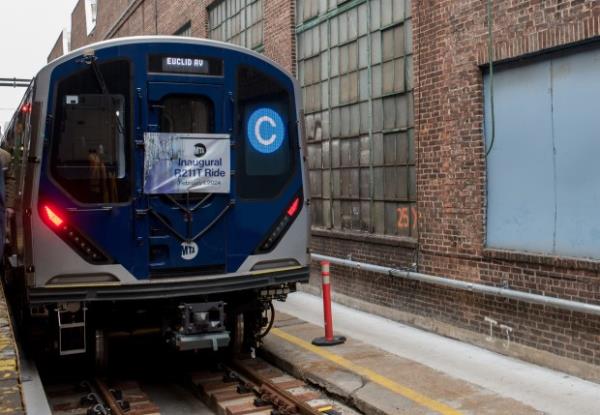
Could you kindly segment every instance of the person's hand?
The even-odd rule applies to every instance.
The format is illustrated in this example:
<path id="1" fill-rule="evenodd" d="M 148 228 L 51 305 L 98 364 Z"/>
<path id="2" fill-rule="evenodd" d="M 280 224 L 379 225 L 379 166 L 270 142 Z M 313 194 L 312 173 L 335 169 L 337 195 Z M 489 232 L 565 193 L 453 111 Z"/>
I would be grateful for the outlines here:
<path id="1" fill-rule="evenodd" d="M 9 218 L 9 219 L 13 217 L 15 213 L 14 209 L 12 208 L 6 208 L 7 218 Z"/>

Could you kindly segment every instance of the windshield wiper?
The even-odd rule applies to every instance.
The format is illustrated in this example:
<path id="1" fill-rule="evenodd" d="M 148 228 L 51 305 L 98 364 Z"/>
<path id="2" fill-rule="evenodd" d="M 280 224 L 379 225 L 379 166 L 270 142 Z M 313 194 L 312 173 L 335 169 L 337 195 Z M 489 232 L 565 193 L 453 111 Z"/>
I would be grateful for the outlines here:
<path id="1" fill-rule="evenodd" d="M 110 96 L 111 95 L 106 84 L 104 77 L 97 63 L 97 57 L 93 55 L 84 55 L 81 61 L 82 62 L 88 65 L 90 65 L 95 76 L 97 82 L 102 94 L 106 96 Z M 121 120 L 117 114 L 113 112 L 117 126 L 118 131 L 120 134 L 124 134 L 124 128 L 122 124 Z"/>
<path id="2" fill-rule="evenodd" d="M 90 64 L 92 68 L 95 75 L 97 81 L 101 90 L 102 94 L 106 95 L 110 95 L 105 81 L 101 71 L 100 70 L 96 62 L 96 59 L 93 59 Z"/>

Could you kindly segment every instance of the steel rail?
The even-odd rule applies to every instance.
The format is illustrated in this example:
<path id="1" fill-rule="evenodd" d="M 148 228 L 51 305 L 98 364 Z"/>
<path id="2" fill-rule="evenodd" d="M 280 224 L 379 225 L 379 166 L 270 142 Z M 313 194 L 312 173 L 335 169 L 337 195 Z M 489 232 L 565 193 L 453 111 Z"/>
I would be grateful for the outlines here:
<path id="1" fill-rule="evenodd" d="M 363 270 L 415 281 L 478 293 L 490 295 L 536 304 L 592 315 L 600 315 L 600 305 L 586 303 L 555 297 L 525 292 L 511 289 L 480 284 L 454 279 L 398 269 L 329 256 L 318 254 L 311 254 L 311 258 L 316 261 L 328 261 L 332 264 L 349 267 L 354 269 Z"/>
<path id="2" fill-rule="evenodd" d="M 94 379 L 95 384 L 103 399 L 108 406 L 111 411 L 111 415 L 125 415 L 126 413 L 121 407 L 117 401 L 115 397 L 108 387 L 103 381 L 98 378 Z"/>
<path id="3" fill-rule="evenodd" d="M 229 368 L 233 373 L 237 372 L 251 383 L 255 384 L 258 390 L 273 394 L 279 395 L 282 399 L 277 402 L 271 402 L 275 407 L 278 404 L 290 405 L 295 406 L 299 415 L 322 415 L 318 409 L 312 407 L 286 390 L 279 387 L 274 383 L 260 374 L 256 371 L 245 366 L 241 361 L 235 359 L 229 363 Z"/>

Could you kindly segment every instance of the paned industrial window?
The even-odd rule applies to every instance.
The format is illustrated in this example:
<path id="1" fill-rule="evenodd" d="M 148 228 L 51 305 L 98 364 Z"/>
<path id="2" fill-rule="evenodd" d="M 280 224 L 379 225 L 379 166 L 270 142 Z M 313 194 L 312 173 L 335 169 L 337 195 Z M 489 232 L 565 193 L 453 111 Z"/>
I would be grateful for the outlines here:
<path id="1" fill-rule="evenodd" d="M 89 36 L 94 30 L 96 26 L 97 14 L 97 0 L 85 0 L 84 9 L 85 7 L 86 27 L 86 34 Z"/>
<path id="2" fill-rule="evenodd" d="M 211 39 L 234 43 L 255 50 L 261 50 L 263 46 L 263 0 L 223 0 L 214 5 L 209 8 L 209 35 Z"/>
<path id="3" fill-rule="evenodd" d="M 416 207 L 415 147 L 413 136 L 413 109 L 411 11 L 410 0 L 339 1 L 335 0 L 297 0 L 297 34 L 298 76 L 303 88 L 312 200 L 313 226 L 397 236 L 416 237 L 418 214 Z"/>
<path id="4" fill-rule="evenodd" d="M 600 259 L 600 217 L 598 213 L 600 197 L 600 165 L 599 114 L 600 81 L 598 75 L 600 48 L 594 49 L 573 49 L 535 61 L 496 68 L 494 75 L 494 101 L 495 136 L 492 145 L 492 122 L 490 76 L 484 75 L 486 144 L 489 152 L 487 159 L 487 247 L 534 252 L 549 255 Z"/>
<path id="5" fill-rule="evenodd" d="M 186 23 L 173 34 L 176 36 L 190 37 L 192 36 L 191 27 L 191 22 L 189 21 Z"/>

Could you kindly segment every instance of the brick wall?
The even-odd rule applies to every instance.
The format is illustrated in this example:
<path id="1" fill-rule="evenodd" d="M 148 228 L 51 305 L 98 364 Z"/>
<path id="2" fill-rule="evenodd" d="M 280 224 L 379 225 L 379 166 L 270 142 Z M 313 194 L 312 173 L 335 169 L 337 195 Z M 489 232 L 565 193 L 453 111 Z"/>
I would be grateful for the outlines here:
<path id="1" fill-rule="evenodd" d="M 264 3 L 264 54 L 280 64 L 289 72 L 295 73 L 295 17 L 294 8 L 295 2 L 292 0 L 266 0 Z"/>
<path id="2" fill-rule="evenodd" d="M 180 0 L 176 2 L 168 0 L 134 0 L 130 2 L 126 0 L 106 0 L 99 2 L 96 29 L 87 37 L 86 30 L 84 0 L 79 0 L 72 14 L 72 49 L 109 38 L 129 36 L 162 34 L 171 35 L 189 21 L 191 25 L 192 37 L 207 37 L 208 18 L 207 9 L 216 0 Z M 292 73 L 295 67 L 294 0 L 270 0 L 265 2 L 264 10 L 265 20 L 264 53 Z"/>
<path id="3" fill-rule="evenodd" d="M 421 215 L 419 248 L 420 252 L 419 270 L 423 272 L 497 285 L 507 284 L 512 288 L 587 302 L 600 303 L 600 280 L 598 263 L 490 250 L 485 249 L 485 150 L 483 146 L 483 80 L 479 64 L 487 62 L 487 15 L 485 2 L 470 0 L 413 2 L 415 61 L 415 114 L 418 133 L 418 207 Z M 600 366 L 600 318 L 469 294 L 459 302 L 424 286 L 421 295 L 428 311 L 435 313 L 436 317 L 479 332 L 484 332 L 489 327 L 482 321 L 486 315 L 514 328 L 514 342 Z M 600 3 L 592 1 L 497 1 L 493 1 L 495 60 L 503 60 L 541 51 L 599 35 Z"/>
<path id="4" fill-rule="evenodd" d="M 62 31 L 51 50 L 50 54 L 48 55 L 47 62 L 49 62 L 63 55 L 63 34 Z"/>
<path id="5" fill-rule="evenodd" d="M 487 62 L 487 17 L 486 2 L 481 0 L 413 0 L 413 25 L 415 96 L 415 118 L 417 134 L 417 169 L 419 236 L 414 249 L 406 244 L 395 245 L 384 239 L 367 240 L 328 232 L 320 232 L 313 236 L 312 247 L 315 252 L 397 267 L 408 267 L 416 261 L 420 272 L 586 302 L 600 304 L 600 266 L 598 262 L 485 249 L 486 179 L 485 152 L 483 136 L 483 79 L 480 65 Z M 588 315 L 408 281 L 383 275 L 332 267 L 332 284 L 341 301 L 356 305 L 356 299 L 384 308 L 362 306 L 368 309 L 452 336 L 595 380 L 600 380 L 600 318 Z M 493 0 L 495 61 L 516 58 L 600 36 L 600 3 L 592 1 L 523 1 Z M 500 342 L 486 340 L 490 325 L 483 320 L 486 316 L 513 329 L 509 343 L 497 326 L 493 333 Z M 316 288 L 321 282 L 314 271 L 310 284 Z"/>
<path id="6" fill-rule="evenodd" d="M 106 34 L 124 12 L 130 4 L 134 7 L 139 3 L 139 0 L 135 1 L 121 0 L 102 0 L 97 2 L 98 4 L 96 27 L 92 35 L 87 39 L 87 43 L 91 43 L 103 40 L 106 38 Z"/>
<path id="7" fill-rule="evenodd" d="M 397 267 L 417 267 L 420 272 L 494 285 L 507 285 L 512 288 L 587 302 L 600 304 L 600 263 L 485 249 L 485 193 L 486 173 L 483 140 L 483 81 L 480 66 L 488 61 L 486 2 L 482 0 L 412 0 L 417 161 L 418 237 L 414 239 L 357 235 L 325 230 L 314 231 L 312 248 L 315 252 Z M 600 376 L 600 318 L 502 299 L 396 279 L 392 277 L 332 267 L 334 291 L 349 298 L 400 312 L 390 316 L 452 336 L 598 380 Z M 494 0 L 493 4 L 495 48 L 495 61 L 509 59 L 600 36 L 600 3 L 592 0 L 522 0 Z M 85 36 L 85 14 L 81 0 L 73 11 L 72 40 L 73 48 L 101 38 L 143 34 L 171 34 L 191 19 L 193 36 L 205 37 L 207 32 L 207 8 L 213 0 L 192 1 L 134 0 L 128 8 L 124 0 L 99 1 L 98 24 L 93 38 Z M 264 52 L 289 70 L 295 67 L 294 0 L 267 0 L 265 4 Z M 485 342 L 488 330 L 485 316 L 513 328 L 510 345 Z M 312 287 L 319 286 L 318 280 L 313 278 Z"/>
<path id="8" fill-rule="evenodd" d="M 74 50 L 89 43 L 87 35 L 86 27 L 85 6 L 85 0 L 79 0 L 76 5 L 71 15 L 71 49 Z"/>

